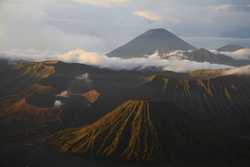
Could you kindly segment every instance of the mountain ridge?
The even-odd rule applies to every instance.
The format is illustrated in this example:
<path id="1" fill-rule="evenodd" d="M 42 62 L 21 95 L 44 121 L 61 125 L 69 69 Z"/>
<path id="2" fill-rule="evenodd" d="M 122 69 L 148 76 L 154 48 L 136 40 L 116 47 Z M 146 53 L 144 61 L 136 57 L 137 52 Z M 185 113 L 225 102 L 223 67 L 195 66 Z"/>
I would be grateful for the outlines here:
<path id="1" fill-rule="evenodd" d="M 228 45 L 223 46 L 215 50 L 222 52 L 232 52 L 242 49 L 246 48 L 239 45 L 232 44 L 228 44 Z"/>

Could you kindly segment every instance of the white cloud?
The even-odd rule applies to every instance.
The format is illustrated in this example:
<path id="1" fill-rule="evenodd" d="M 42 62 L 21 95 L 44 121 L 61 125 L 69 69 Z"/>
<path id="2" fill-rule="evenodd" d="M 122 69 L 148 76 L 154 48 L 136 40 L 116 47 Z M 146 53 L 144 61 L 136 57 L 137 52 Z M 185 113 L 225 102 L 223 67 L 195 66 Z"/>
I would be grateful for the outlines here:
<path id="1" fill-rule="evenodd" d="M 145 55 L 145 57 L 124 59 L 119 57 L 109 57 L 103 54 L 93 52 L 89 52 L 84 50 L 76 49 L 62 54 L 54 54 L 46 52 L 38 53 L 40 52 L 30 50 L 24 52 L 20 50 L 5 52 L 0 52 L 0 58 L 7 58 L 12 59 L 34 61 L 57 60 L 62 61 L 68 63 L 77 63 L 95 66 L 102 68 L 107 68 L 117 70 L 125 70 L 142 69 L 154 67 L 166 71 L 185 72 L 202 69 L 217 69 L 230 68 L 231 66 L 224 65 L 218 64 L 212 64 L 208 62 L 198 62 L 187 60 L 183 57 L 183 59 L 174 58 L 166 59 L 159 56 L 158 52 L 151 55 Z"/>
<path id="2" fill-rule="evenodd" d="M 56 58 L 62 61 L 66 62 L 81 63 L 81 64 L 96 65 L 103 64 L 104 60 L 105 62 L 106 57 L 93 52 L 89 52 L 84 50 L 79 49 L 75 49 L 75 50 L 70 51 L 66 53 L 56 56 Z"/>
<path id="3" fill-rule="evenodd" d="M 151 11 L 143 10 L 137 10 L 139 11 L 135 11 L 133 14 L 137 16 L 142 17 L 147 20 L 152 21 L 159 21 L 163 18 L 161 16 Z"/>
<path id="4" fill-rule="evenodd" d="M 157 52 L 151 55 L 148 55 L 144 57 L 139 58 L 135 58 L 125 59 L 117 57 L 108 57 L 108 56 L 82 50 L 78 49 L 71 51 L 64 54 L 58 55 L 57 58 L 62 61 L 66 62 L 83 63 L 81 64 L 94 65 L 103 68 L 108 68 L 118 70 L 124 69 L 128 70 L 139 69 L 143 69 L 147 68 L 154 67 L 167 71 L 184 72 L 196 70 L 201 69 L 212 69 L 229 68 L 230 66 L 215 64 L 211 64 L 207 62 L 201 62 L 203 63 L 186 60 L 179 60 L 175 59 L 171 60 L 163 59 L 159 56 Z"/>
<path id="5" fill-rule="evenodd" d="M 50 17 L 48 13 L 49 8 L 51 10 L 55 8 L 54 4 L 55 1 L 42 0 L 42 1 L 27 0 L 22 2 L 21 0 L 14 0 L 12 1 L 7 1 L 1 6 L 0 4 L 0 49 L 3 50 L 21 49 L 26 50 L 30 48 L 33 48 L 37 50 L 44 51 L 48 50 L 53 51 L 64 51 L 79 47 L 83 47 L 89 50 L 93 50 L 97 48 L 101 50 L 105 47 L 106 40 L 105 42 L 102 37 L 88 33 L 89 32 L 79 33 L 67 32 L 53 25 L 49 24 L 50 19 L 55 17 Z M 79 20 L 81 19 L 80 15 L 78 19 L 72 19 L 72 21 Z M 66 13 L 71 13 L 76 12 L 72 10 Z M 71 27 L 76 27 L 76 25 L 72 23 Z M 69 21 L 70 19 L 66 20 Z"/>
<path id="6" fill-rule="evenodd" d="M 87 83 L 93 82 L 92 81 L 90 78 L 90 74 L 88 73 L 84 73 L 76 77 L 76 79 L 81 80 Z"/>
<path id="7" fill-rule="evenodd" d="M 8 59 L 13 60 L 20 60 L 37 61 L 41 61 L 49 59 L 51 59 L 51 56 L 57 54 L 56 52 L 46 51 L 41 51 L 33 49 L 24 49 L 26 50 L 20 49 L 12 49 L 10 50 L 0 50 L 0 58 Z"/>
<path id="8" fill-rule="evenodd" d="M 222 75 L 250 75 L 250 65 L 246 65 L 248 66 L 244 66 L 236 68 L 229 69 L 222 72 Z"/>
<path id="9" fill-rule="evenodd" d="M 250 60 L 250 48 L 242 48 L 244 49 L 240 49 L 233 52 L 220 52 L 222 53 L 237 60 Z"/>
<path id="10" fill-rule="evenodd" d="M 129 0 L 75 0 L 73 1 L 78 2 L 84 4 L 92 5 L 97 6 L 101 6 L 108 7 L 112 6 L 125 4 L 129 2 Z"/>

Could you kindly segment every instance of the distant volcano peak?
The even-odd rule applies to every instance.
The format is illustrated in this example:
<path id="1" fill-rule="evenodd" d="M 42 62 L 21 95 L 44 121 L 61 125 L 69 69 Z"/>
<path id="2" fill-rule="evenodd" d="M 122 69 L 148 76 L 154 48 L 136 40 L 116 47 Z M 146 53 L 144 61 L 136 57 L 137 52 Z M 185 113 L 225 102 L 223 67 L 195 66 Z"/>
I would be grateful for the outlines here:
<path id="1" fill-rule="evenodd" d="M 156 29 L 151 29 L 145 32 L 146 33 L 171 33 L 169 31 L 163 28 L 154 28 Z"/>
<path id="2" fill-rule="evenodd" d="M 174 34 L 165 29 L 161 28 L 156 28 L 158 29 L 153 29 L 149 30 L 138 36 L 134 39 L 130 41 L 126 44 L 122 46 L 107 54 L 108 56 L 117 57 L 127 58 L 138 57 L 142 57 L 146 55 L 152 54 L 156 51 L 163 52 L 169 52 L 177 50 L 191 50 L 195 49 L 194 47 L 180 38 Z"/>
<path id="3" fill-rule="evenodd" d="M 159 28 L 155 29 L 151 29 L 147 31 L 140 36 L 138 37 L 145 37 L 154 39 L 158 38 L 159 39 L 163 39 L 167 37 L 168 38 L 179 38 L 176 35 L 167 30 L 163 28 Z"/>

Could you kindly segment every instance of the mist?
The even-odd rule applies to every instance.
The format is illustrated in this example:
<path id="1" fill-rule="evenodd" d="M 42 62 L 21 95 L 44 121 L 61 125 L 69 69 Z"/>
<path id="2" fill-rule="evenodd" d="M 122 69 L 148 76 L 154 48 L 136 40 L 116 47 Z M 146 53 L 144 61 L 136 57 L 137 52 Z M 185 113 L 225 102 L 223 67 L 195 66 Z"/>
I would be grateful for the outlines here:
<path id="1" fill-rule="evenodd" d="M 236 51 L 232 52 L 221 52 L 224 54 L 237 60 L 250 60 L 250 49 L 248 48 L 242 48 L 244 49 L 240 49 Z"/>
<path id="2" fill-rule="evenodd" d="M 185 72 L 201 69 L 213 69 L 228 68 L 232 66 L 229 66 L 217 64 L 213 64 L 206 62 L 201 62 L 203 63 L 192 61 L 187 60 L 181 59 L 183 60 L 174 59 L 172 60 L 162 59 L 157 52 L 151 55 L 145 55 L 144 57 L 138 58 L 133 58 L 125 59 L 118 57 L 109 57 L 105 55 L 87 51 L 79 49 L 75 49 L 66 53 L 56 56 L 56 59 L 64 62 L 71 63 L 77 63 L 97 66 L 101 68 L 107 68 L 117 70 L 123 70 L 144 69 L 154 67 L 160 69 L 164 71 Z"/>
<path id="3" fill-rule="evenodd" d="M 24 53 L 20 53 L 20 51 L 18 56 L 17 53 L 13 52 L 4 53 L 0 54 L 0 58 L 7 58 L 13 60 L 39 61 L 54 60 L 58 60 L 67 63 L 76 63 L 89 65 L 96 66 L 102 68 L 107 68 L 115 70 L 133 70 L 135 69 L 140 70 L 150 68 L 157 68 L 164 71 L 187 72 L 202 69 L 216 69 L 229 68 L 233 66 L 222 65 L 220 64 L 212 64 L 208 62 L 199 62 L 191 61 L 183 59 L 165 59 L 161 58 L 157 52 L 151 55 L 146 55 L 140 58 L 133 58 L 125 59 L 118 57 L 109 57 L 103 54 L 99 54 L 94 52 L 90 52 L 80 49 L 76 49 L 74 50 L 60 54 L 54 54 L 50 55 L 47 53 L 42 53 L 34 55 L 32 54 L 28 54 L 24 55 Z"/>

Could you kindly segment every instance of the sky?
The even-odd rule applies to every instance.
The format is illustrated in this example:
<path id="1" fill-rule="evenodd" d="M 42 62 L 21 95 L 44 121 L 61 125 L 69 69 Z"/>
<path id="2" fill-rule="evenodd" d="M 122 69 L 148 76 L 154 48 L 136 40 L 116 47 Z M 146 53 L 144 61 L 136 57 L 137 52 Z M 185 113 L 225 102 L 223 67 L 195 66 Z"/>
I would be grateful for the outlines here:
<path id="1" fill-rule="evenodd" d="M 197 47 L 211 48 L 220 46 L 227 43 L 238 43 L 250 46 L 250 0 L 0 0 L 0 50 L 8 51 L 13 50 L 30 52 L 38 55 L 42 53 L 63 52 L 77 48 L 81 48 L 85 50 L 104 54 L 110 51 L 132 39 L 136 36 L 150 29 L 157 28 L 165 28 L 178 35 Z"/>

